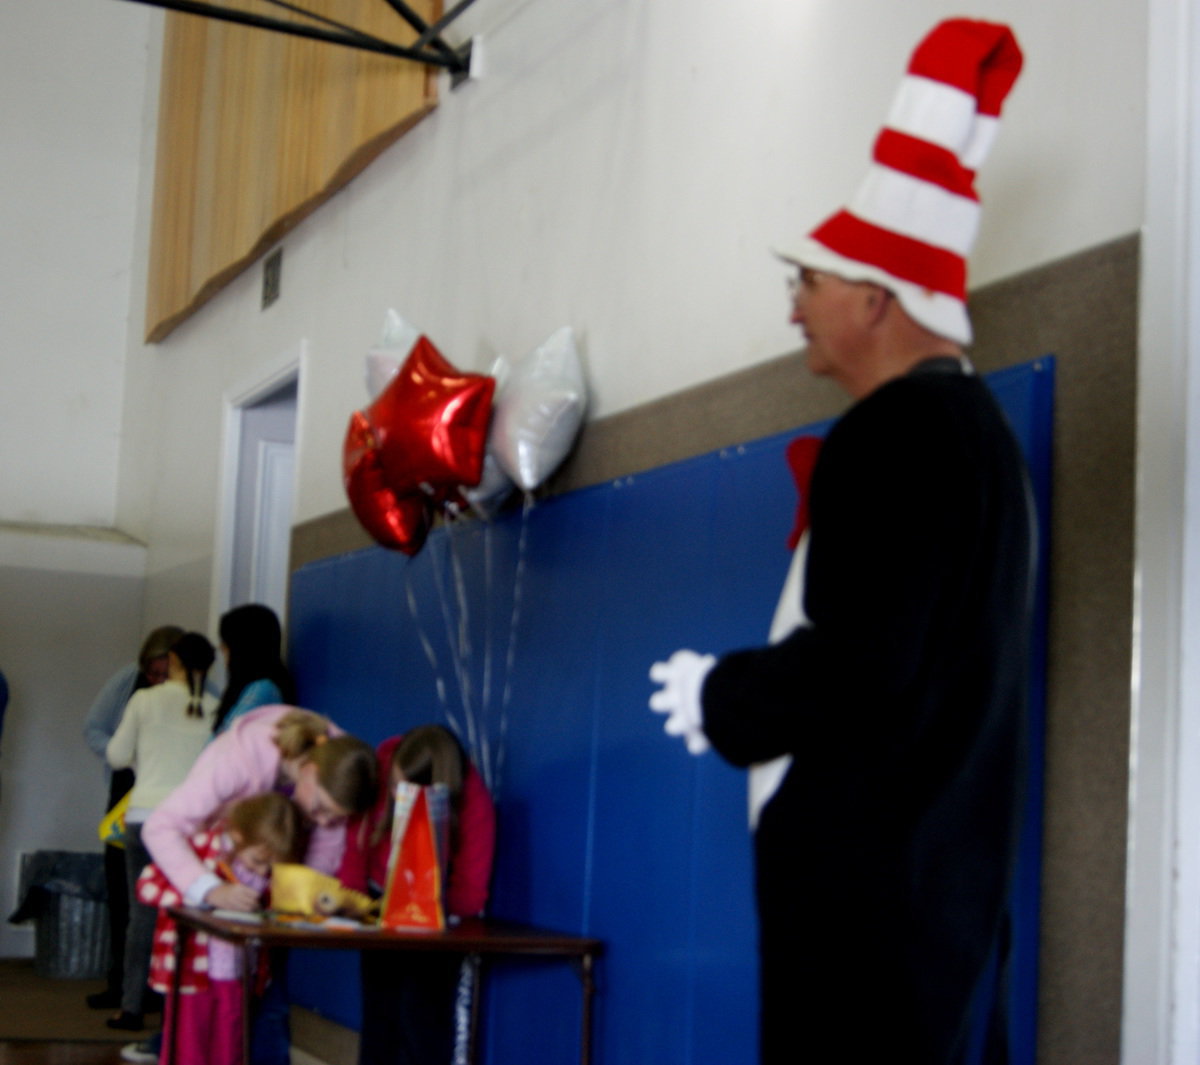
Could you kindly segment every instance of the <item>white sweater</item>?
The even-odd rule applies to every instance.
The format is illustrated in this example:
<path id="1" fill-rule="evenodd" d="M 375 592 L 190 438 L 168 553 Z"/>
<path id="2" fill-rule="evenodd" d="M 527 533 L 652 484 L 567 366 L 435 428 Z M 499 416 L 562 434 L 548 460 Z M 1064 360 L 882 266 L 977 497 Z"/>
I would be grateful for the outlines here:
<path id="1" fill-rule="evenodd" d="M 129 700 L 120 723 L 106 748 L 107 761 L 114 769 L 133 767 L 137 778 L 131 794 L 126 821 L 141 822 L 184 778 L 212 733 L 212 723 L 218 700 L 205 692 L 202 698 L 203 714 L 199 717 L 187 716 L 189 693 L 184 683 L 168 679 L 161 684 L 137 691 Z"/>

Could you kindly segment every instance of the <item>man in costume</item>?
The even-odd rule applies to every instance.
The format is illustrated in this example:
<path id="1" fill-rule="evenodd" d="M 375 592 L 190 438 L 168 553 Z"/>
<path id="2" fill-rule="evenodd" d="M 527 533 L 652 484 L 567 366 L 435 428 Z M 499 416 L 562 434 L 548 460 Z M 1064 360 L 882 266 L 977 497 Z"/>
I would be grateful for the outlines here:
<path id="1" fill-rule="evenodd" d="M 750 766 L 760 933 L 762 1062 L 949 1064 L 966 1060 L 973 995 L 1001 945 L 1023 796 L 1033 513 L 1022 456 L 1001 411 L 962 353 L 972 336 L 965 306 L 966 259 L 980 213 L 973 182 L 1023 58 L 1011 32 L 1004 26 L 956 18 L 938 25 L 917 47 L 874 153 L 869 175 L 850 205 L 819 225 L 787 259 L 796 269 L 792 320 L 805 334 L 809 370 L 836 381 L 855 402 L 820 445 L 805 500 L 807 530 L 797 550 L 768 646 L 714 657 L 684 650 L 653 666 L 651 705 L 696 754 L 711 746 L 736 766 Z"/>

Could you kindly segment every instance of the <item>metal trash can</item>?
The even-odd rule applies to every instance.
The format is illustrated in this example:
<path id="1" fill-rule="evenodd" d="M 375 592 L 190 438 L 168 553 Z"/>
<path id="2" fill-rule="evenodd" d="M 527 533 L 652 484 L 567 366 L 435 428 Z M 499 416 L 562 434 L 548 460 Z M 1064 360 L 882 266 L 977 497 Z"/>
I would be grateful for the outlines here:
<path id="1" fill-rule="evenodd" d="M 59 851 L 40 851 L 22 855 L 17 910 L 8 918 L 13 924 L 32 919 L 36 920 L 34 970 L 39 976 L 55 979 L 103 979 L 111 962 L 108 929 L 108 907 L 102 854 Z"/>

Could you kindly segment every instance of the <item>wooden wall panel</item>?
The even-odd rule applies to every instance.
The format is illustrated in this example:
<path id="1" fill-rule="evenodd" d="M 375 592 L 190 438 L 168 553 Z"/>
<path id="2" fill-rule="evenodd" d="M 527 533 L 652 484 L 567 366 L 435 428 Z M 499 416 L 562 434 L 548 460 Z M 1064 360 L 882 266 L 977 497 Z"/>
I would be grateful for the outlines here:
<path id="1" fill-rule="evenodd" d="M 411 61 L 196 16 L 171 13 L 166 16 L 146 318 L 146 340 L 158 341 L 256 259 L 294 225 L 342 187 L 437 104 L 434 77 L 426 67 Z M 400 45 L 411 45 L 415 35 L 384 0 L 308 0 L 307 8 Z M 440 15 L 440 0 L 412 0 L 411 7 L 430 22 Z M 264 13 L 258 0 L 226 0 L 226 6 Z"/>

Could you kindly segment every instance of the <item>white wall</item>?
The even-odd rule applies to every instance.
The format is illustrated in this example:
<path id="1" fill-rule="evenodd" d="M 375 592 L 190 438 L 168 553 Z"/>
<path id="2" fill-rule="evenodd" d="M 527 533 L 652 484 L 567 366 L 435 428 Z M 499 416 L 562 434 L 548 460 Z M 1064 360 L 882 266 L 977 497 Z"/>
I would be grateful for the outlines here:
<path id="1" fill-rule="evenodd" d="M 0 199 L 0 382 L 0 665 L 12 689 L 0 744 L 0 917 L 13 912 L 19 854 L 38 849 L 100 850 L 95 827 L 105 799 L 102 768 L 83 743 L 80 727 L 95 692 L 116 668 L 132 660 L 141 638 L 145 561 L 143 545 L 75 526 L 114 526 L 136 214 L 141 170 L 149 18 L 132 4 L 56 0 L 51 4 L 0 4 L 0 148 L 4 195 Z M 0 956 L 29 954 L 33 947 L 32 927 L 0 923 Z"/>
<path id="2" fill-rule="evenodd" d="M 83 743 L 82 731 L 85 715 L 101 685 L 119 668 L 135 660 L 141 637 L 144 548 L 123 538 L 0 529 L 0 667 L 9 682 L 10 694 L 0 745 L 0 957 L 27 956 L 33 951 L 33 923 L 15 926 L 4 920 L 15 909 L 20 854 L 40 850 L 101 851 L 96 828 L 107 798 L 102 764 Z"/>
<path id="3" fill-rule="evenodd" d="M 4 295 L 0 320 L 0 521 L 47 522 L 109 526 L 114 524 L 132 255 L 142 139 L 148 19 L 131 4 L 59 0 L 49 4 L 0 4 L 0 148 L 4 181 L 0 204 L 0 291 Z"/>
<path id="4" fill-rule="evenodd" d="M 128 388 L 158 395 L 180 439 L 122 453 L 121 522 L 150 542 L 150 573 L 181 571 L 210 553 L 219 396 L 304 339 L 312 352 L 301 378 L 297 519 L 303 520 L 341 508 L 340 451 L 347 417 L 364 402 L 363 357 L 392 305 L 428 332 L 453 363 L 485 371 L 496 353 L 520 354 L 567 321 L 584 335 L 596 415 L 607 414 L 779 354 L 797 343 L 785 320 L 784 273 L 766 249 L 786 244 L 844 201 L 857 183 L 911 46 L 947 8 L 934 2 L 764 0 L 754 5 L 582 0 L 568 4 L 482 0 L 468 12 L 487 49 L 484 80 L 445 94 L 437 111 L 285 240 L 282 298 L 265 312 L 259 310 L 259 270 L 251 270 L 159 345 L 154 358 L 131 345 Z M 975 260 L 975 281 L 989 280 L 1138 229 L 1142 208 L 1144 10 L 1137 4 L 1057 4 L 1013 0 L 988 6 L 987 13 L 1013 22 L 1027 52 L 1027 66 L 981 181 L 986 217 Z M 129 402 L 124 423 L 127 438 L 145 431 L 147 405 Z"/>
<path id="5" fill-rule="evenodd" d="M 416 322 L 463 368 L 485 370 L 496 353 L 521 354 L 566 321 L 584 334 L 595 415 L 607 414 L 776 355 L 797 342 L 784 320 L 782 273 L 765 249 L 787 244 L 844 201 L 856 184 L 912 43 L 939 17 L 960 12 L 1010 20 L 1026 50 L 1027 68 L 1008 106 L 999 142 L 980 179 L 986 209 L 972 277 L 983 282 L 1135 230 L 1141 225 L 1146 16 L 1143 4 L 1004 0 L 990 5 L 870 0 L 768 0 L 746 7 L 678 0 L 478 0 L 454 32 L 483 35 L 485 78 L 444 97 L 438 111 L 286 239 L 282 299 L 260 312 L 258 270 L 251 270 L 158 347 L 141 345 L 161 13 L 132 3 L 58 0 L 53 5 L 0 5 L 0 114 L 6 195 L 0 203 L 0 274 L 5 310 L 0 319 L 0 520 L 114 525 L 150 543 L 149 570 L 174 595 L 209 592 L 218 483 L 221 400 L 307 338 L 312 353 L 302 382 L 297 519 L 305 520 L 344 506 L 338 459 L 345 420 L 365 400 L 361 359 L 392 305 Z"/>

